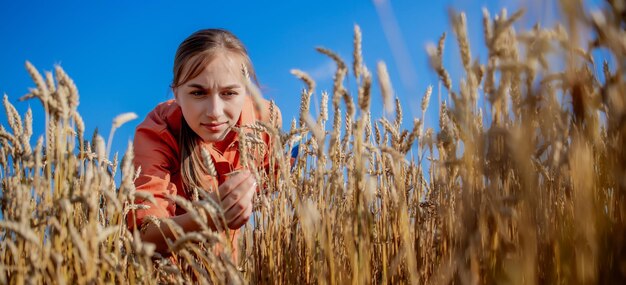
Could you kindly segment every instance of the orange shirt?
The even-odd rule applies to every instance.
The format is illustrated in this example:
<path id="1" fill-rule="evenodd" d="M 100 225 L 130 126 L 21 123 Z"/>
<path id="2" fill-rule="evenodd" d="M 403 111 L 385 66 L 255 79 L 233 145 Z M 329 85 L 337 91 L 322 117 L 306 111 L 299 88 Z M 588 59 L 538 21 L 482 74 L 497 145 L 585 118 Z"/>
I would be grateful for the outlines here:
<path id="1" fill-rule="evenodd" d="M 134 203 L 149 205 L 150 209 L 137 209 L 134 214 L 130 212 L 127 217 L 127 222 L 130 229 L 134 228 L 135 222 L 139 228 L 142 224 L 144 218 L 150 215 L 160 219 L 185 214 L 184 210 L 176 205 L 172 200 L 167 198 L 168 195 L 178 195 L 190 199 L 183 187 L 180 172 L 180 151 L 178 143 L 181 128 L 182 112 L 180 106 L 173 100 L 169 100 L 158 105 L 136 129 L 134 140 L 134 167 L 141 167 L 141 172 L 135 183 L 137 191 L 147 191 L 153 194 L 157 204 L 137 199 Z M 199 145 L 206 148 L 212 157 L 218 175 L 217 182 L 213 176 L 205 175 L 206 181 L 216 186 L 224 181 L 224 174 L 242 168 L 241 162 L 239 158 L 239 139 L 237 135 L 229 135 L 221 144 L 227 146 L 222 154 L 207 143 L 199 141 Z M 263 118 L 255 109 L 251 98 L 246 96 L 240 117 L 237 126 L 253 124 L 260 120 L 269 122 L 269 116 Z M 267 167 L 267 161 L 271 143 L 269 134 L 263 133 L 261 138 L 267 147 L 265 157 L 258 160 L 258 167 Z M 275 105 L 275 110 L 278 126 L 282 125 L 280 112 Z M 269 115 L 269 101 L 263 100 L 264 113 Z"/>

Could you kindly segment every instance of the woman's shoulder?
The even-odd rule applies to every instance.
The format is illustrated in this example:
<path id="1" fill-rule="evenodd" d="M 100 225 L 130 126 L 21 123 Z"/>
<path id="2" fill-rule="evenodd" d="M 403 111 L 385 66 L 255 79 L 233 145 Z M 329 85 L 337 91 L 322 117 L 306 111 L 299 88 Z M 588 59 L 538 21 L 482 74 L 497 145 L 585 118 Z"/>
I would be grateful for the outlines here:
<path id="1" fill-rule="evenodd" d="M 149 112 L 143 122 L 138 125 L 137 129 L 149 130 L 157 133 L 168 132 L 173 134 L 180 133 L 182 113 L 181 109 L 174 99 L 172 99 L 158 104 L 153 110 Z"/>
<path id="2" fill-rule="evenodd" d="M 159 104 L 151 111 L 147 115 L 143 121 L 137 126 L 133 141 L 135 153 L 135 164 L 142 167 L 142 171 L 146 173 L 163 175 L 164 171 L 173 171 L 178 164 L 178 135 L 180 131 L 182 112 L 175 100 L 169 100 Z"/>

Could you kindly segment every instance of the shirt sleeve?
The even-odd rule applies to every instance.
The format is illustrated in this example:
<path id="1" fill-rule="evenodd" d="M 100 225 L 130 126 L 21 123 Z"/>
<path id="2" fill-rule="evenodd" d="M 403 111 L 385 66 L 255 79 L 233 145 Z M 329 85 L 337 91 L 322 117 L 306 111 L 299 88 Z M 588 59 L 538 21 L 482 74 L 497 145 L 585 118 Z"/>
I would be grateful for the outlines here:
<path id="1" fill-rule="evenodd" d="M 141 192 L 146 192 L 153 195 L 156 205 L 146 199 L 136 198 L 135 204 L 148 206 L 150 208 L 144 209 L 137 209 L 128 213 L 127 218 L 128 227 L 132 230 L 135 226 L 141 227 L 146 216 L 152 216 L 159 218 L 171 217 L 175 215 L 176 205 L 174 201 L 168 198 L 169 195 L 174 196 L 177 192 L 176 184 L 171 181 L 171 177 L 174 170 L 177 169 L 177 143 L 173 135 L 164 127 L 159 126 L 150 122 L 144 122 L 137 128 L 134 139 L 134 164 L 136 168 L 141 167 L 141 171 L 135 182 L 136 191 Z"/>

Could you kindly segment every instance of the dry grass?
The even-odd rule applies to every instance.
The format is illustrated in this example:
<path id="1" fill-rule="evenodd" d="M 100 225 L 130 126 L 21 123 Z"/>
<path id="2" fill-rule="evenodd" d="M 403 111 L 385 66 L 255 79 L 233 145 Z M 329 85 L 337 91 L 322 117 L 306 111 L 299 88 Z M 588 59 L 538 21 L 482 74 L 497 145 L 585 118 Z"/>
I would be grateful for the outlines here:
<path id="1" fill-rule="evenodd" d="M 0 166 L 3 219 L 0 223 L 0 283 L 20 284 L 206 282 L 210 283 L 305 284 L 489 284 L 494 283 L 537 284 L 617 284 L 626 282 L 626 111 L 624 6 L 615 5 L 600 13 L 586 15 L 578 4 L 565 4 L 566 26 L 517 32 L 512 27 L 521 12 L 508 17 L 504 11 L 494 18 L 485 10 L 485 43 L 490 56 L 482 63 L 472 58 L 463 14 L 451 16 L 460 49 L 464 76 L 453 82 L 442 60 L 444 37 L 427 51 L 445 89 L 445 100 L 440 107 L 439 131 L 426 127 L 425 116 L 414 120 L 411 130 L 400 130 L 402 116 L 398 114 L 394 122 L 372 119 L 369 113 L 372 76 L 361 57 L 360 28 L 355 28 L 353 71 L 358 87 L 356 105 L 344 82 L 350 68 L 331 50 L 317 49 L 338 62 L 332 94 L 322 93 L 321 117 L 311 118 L 309 101 L 315 94 L 315 82 L 301 70 L 292 72 L 305 82 L 300 123 L 284 134 L 269 124 L 245 126 L 253 131 L 241 148 L 253 160 L 264 151 L 254 134 L 269 132 L 278 142 L 271 163 L 280 169 L 276 178 L 254 171 L 270 187 L 256 198 L 254 222 L 244 229 L 239 264 L 231 263 L 228 254 L 217 256 L 211 248 L 226 241 L 224 236 L 208 230 L 186 234 L 166 220 L 151 220 L 156 224 L 167 223 L 179 238 L 169 243 L 174 253 L 168 260 L 155 253 L 153 245 L 141 243 L 137 233 L 126 230 L 124 215 L 142 206 L 131 204 L 135 197 L 149 198 L 134 189 L 133 182 L 138 170 L 132 168 L 130 147 L 119 165 L 117 154 L 110 158 L 105 140 L 96 134 L 91 141 L 84 140 L 84 126 L 76 108 L 79 94 L 71 79 L 59 68 L 42 76 L 29 62 L 26 66 L 36 85 L 25 98 L 39 98 L 45 109 L 47 130 L 34 147 L 30 146 L 32 115 L 30 111 L 21 117 L 5 96 L 4 103 L 10 128 L 0 127 Z M 177 198 L 178 205 L 194 213 L 198 221 L 220 220 L 220 209 L 199 190 L 192 202 Z M 393 91 L 383 62 L 376 67 L 386 110 L 393 110 Z M 286 150 L 298 142 L 302 147 L 295 169 L 290 171 Z M 599 48 L 611 55 L 599 74 L 592 52 Z M 581 26 L 589 27 L 593 38 L 587 47 L 578 47 Z M 549 59 L 564 59 L 564 70 L 554 71 Z M 114 120 L 115 128 L 134 117 L 127 114 Z M 429 107 L 430 87 L 422 100 L 422 113 Z M 119 186 L 112 179 L 120 169 L 122 178 Z M 333 114 L 331 129 L 327 130 L 329 114 Z M 478 101 L 486 101 L 486 110 L 479 107 Z M 407 160 L 409 151 L 417 157 Z"/>

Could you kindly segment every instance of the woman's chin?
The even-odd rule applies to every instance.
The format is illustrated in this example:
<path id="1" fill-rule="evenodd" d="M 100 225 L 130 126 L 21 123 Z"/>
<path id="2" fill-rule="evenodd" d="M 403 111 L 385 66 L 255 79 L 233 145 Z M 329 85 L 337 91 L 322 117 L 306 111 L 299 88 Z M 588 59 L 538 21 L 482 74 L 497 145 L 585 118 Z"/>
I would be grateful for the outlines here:
<path id="1" fill-rule="evenodd" d="M 222 141 L 226 136 L 224 133 L 219 133 L 217 134 L 213 133 L 211 134 L 206 134 L 202 136 L 203 141 L 209 143 L 214 143 Z"/>
<path id="2" fill-rule="evenodd" d="M 215 143 L 223 141 L 227 136 L 229 132 L 228 129 L 227 130 L 220 132 L 206 132 L 201 136 L 204 142 L 211 143 Z"/>

